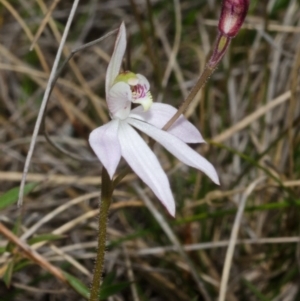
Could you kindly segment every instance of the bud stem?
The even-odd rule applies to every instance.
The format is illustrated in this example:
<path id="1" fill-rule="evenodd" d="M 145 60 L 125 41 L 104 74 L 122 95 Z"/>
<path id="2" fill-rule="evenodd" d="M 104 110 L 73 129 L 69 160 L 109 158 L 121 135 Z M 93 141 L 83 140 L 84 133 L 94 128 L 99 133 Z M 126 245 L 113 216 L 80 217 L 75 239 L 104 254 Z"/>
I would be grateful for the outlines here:
<path id="1" fill-rule="evenodd" d="M 214 49 L 213 53 L 208 63 L 208 65 L 209 67 L 214 69 L 220 61 L 224 55 L 231 41 L 231 38 L 227 36 L 225 36 L 221 33 L 219 33 Z"/>
<path id="2" fill-rule="evenodd" d="M 211 74 L 213 73 L 214 69 L 207 65 L 197 82 L 190 92 L 189 94 L 178 110 L 162 129 L 166 131 L 170 128 L 175 121 L 179 118 L 181 114 L 183 114 L 190 104 L 198 92 L 204 85 Z"/>
<path id="3" fill-rule="evenodd" d="M 249 6 L 250 0 L 223 0 L 222 5 L 222 9 L 218 27 L 219 29 L 219 33 L 212 55 L 199 79 L 196 84 L 192 89 L 187 97 L 178 110 L 171 119 L 167 122 L 163 128 L 163 130 L 168 130 L 172 125 L 179 117 L 180 115 L 184 113 L 198 92 L 204 85 L 209 77 L 213 72 L 220 61 L 224 55 L 229 45 L 231 40 L 238 32 L 243 23 L 247 13 Z"/>

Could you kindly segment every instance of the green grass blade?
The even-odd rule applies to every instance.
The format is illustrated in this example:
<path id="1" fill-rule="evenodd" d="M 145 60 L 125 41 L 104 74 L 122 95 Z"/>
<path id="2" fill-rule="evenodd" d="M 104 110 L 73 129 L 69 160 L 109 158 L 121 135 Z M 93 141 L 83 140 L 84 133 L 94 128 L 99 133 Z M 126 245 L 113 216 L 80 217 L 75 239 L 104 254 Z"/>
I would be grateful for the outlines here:
<path id="1" fill-rule="evenodd" d="M 0 210 L 5 208 L 17 202 L 19 194 L 19 187 L 16 187 L 11 189 L 2 195 L 0 197 Z M 37 185 L 37 183 L 30 183 L 26 185 L 24 189 L 24 195 L 25 195 L 31 192 Z"/>
<path id="2" fill-rule="evenodd" d="M 270 299 L 264 296 L 252 283 L 245 279 L 242 279 L 242 283 L 255 295 L 256 299 L 256 300 L 263 301 L 270 301 Z"/>

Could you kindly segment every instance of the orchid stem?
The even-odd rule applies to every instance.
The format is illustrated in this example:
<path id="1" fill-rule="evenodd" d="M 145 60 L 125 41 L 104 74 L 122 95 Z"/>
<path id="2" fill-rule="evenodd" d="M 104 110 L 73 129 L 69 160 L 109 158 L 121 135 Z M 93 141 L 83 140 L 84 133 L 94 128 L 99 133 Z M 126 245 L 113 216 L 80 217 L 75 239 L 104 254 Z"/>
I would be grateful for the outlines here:
<path id="1" fill-rule="evenodd" d="M 103 166 L 102 173 L 102 179 L 101 194 L 100 209 L 98 225 L 99 228 L 98 233 L 98 244 L 97 255 L 94 270 L 93 280 L 92 281 L 90 297 L 89 301 L 99 301 L 100 284 L 103 271 L 106 245 L 107 227 L 108 214 L 112 196 L 113 190 L 113 183 L 108 175 L 107 171 Z"/>
<path id="2" fill-rule="evenodd" d="M 170 128 L 175 121 L 180 117 L 180 115 L 184 113 L 198 92 L 203 87 L 207 80 L 213 72 L 215 68 L 212 68 L 208 66 L 206 66 L 206 67 L 195 85 L 192 89 L 187 97 L 178 110 L 173 116 L 165 125 L 162 129 L 166 131 Z"/>

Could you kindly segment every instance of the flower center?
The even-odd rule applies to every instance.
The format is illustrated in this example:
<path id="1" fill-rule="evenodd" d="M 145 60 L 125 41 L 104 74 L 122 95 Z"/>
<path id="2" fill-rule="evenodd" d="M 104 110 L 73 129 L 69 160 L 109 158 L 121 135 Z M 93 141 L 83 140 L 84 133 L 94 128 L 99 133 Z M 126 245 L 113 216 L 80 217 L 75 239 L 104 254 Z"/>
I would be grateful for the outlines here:
<path id="1" fill-rule="evenodd" d="M 136 103 L 138 103 L 142 105 L 145 111 L 147 111 L 151 106 L 153 102 L 151 92 L 150 94 L 149 88 L 150 90 L 150 85 L 148 81 L 143 75 L 134 73 L 129 71 L 125 71 L 117 76 L 115 80 L 115 83 L 120 82 L 124 82 L 128 84 L 132 92 L 131 101 L 131 102 Z"/>
<path id="2" fill-rule="evenodd" d="M 142 86 L 141 84 L 136 84 L 138 85 L 132 86 L 131 85 L 132 95 L 133 100 L 137 100 L 137 99 L 146 97 L 147 91 L 148 93 L 146 85 Z"/>

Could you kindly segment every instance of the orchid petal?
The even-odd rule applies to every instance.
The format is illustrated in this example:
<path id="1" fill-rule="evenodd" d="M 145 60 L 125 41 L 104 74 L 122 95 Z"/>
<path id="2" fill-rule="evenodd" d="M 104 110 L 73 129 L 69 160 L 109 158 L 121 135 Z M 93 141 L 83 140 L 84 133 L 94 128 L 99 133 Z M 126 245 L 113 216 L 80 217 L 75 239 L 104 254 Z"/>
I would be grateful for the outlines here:
<path id="1" fill-rule="evenodd" d="M 153 103 L 150 109 L 146 112 L 140 106 L 132 110 L 129 117 L 140 120 L 144 121 L 160 129 L 166 124 L 177 111 L 175 108 L 170 105 L 161 103 Z M 203 138 L 197 128 L 191 123 L 182 115 L 181 115 L 170 128 L 167 132 L 175 136 L 181 140 L 186 143 L 201 143 L 205 142 Z"/>
<path id="2" fill-rule="evenodd" d="M 125 122 L 121 122 L 119 129 L 119 143 L 120 141 L 122 155 L 136 174 L 149 186 L 157 197 L 163 204 L 173 217 L 175 214 L 175 202 L 170 187 L 168 179 L 154 153 L 150 149 L 144 141 L 132 127 Z"/>
<path id="3" fill-rule="evenodd" d="M 136 76 L 138 79 L 138 84 L 143 86 L 143 88 L 147 91 L 151 90 L 150 89 L 150 84 L 146 77 L 140 74 L 136 74 Z"/>
<path id="4" fill-rule="evenodd" d="M 113 120 L 108 123 L 92 131 L 89 137 L 89 141 L 90 145 L 99 159 L 103 165 L 107 170 L 111 179 L 115 172 L 121 157 L 121 150 L 120 145 L 118 140 L 118 136 L 119 120 Z"/>
<path id="5" fill-rule="evenodd" d="M 116 40 L 113 53 L 107 69 L 105 87 L 106 95 L 108 95 L 108 91 L 112 86 L 116 77 L 119 74 L 123 58 L 125 53 L 126 47 L 126 31 L 125 26 L 123 21 L 120 26 L 118 34 Z"/>
<path id="6" fill-rule="evenodd" d="M 132 94 L 130 87 L 127 83 L 123 82 L 118 82 L 110 88 L 107 97 L 107 102 L 109 110 L 113 116 L 114 117 L 118 117 L 116 118 L 122 119 L 126 118 L 129 114 L 131 106 L 131 102 Z"/>
<path id="7" fill-rule="evenodd" d="M 181 161 L 187 165 L 191 166 L 202 171 L 209 177 L 217 184 L 219 184 L 218 176 L 215 169 L 212 164 L 187 145 L 181 140 L 174 136 L 168 133 L 146 123 L 132 118 L 128 118 L 127 122 L 143 132 L 158 142 L 162 145 L 171 153 Z"/>

